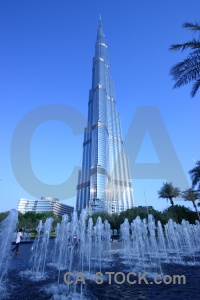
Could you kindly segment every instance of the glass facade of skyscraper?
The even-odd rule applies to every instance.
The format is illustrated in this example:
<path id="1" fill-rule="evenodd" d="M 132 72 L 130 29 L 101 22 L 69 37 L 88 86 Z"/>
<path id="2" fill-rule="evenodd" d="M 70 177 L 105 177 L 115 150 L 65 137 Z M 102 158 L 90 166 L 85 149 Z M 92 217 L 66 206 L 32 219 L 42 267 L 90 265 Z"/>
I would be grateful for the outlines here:
<path id="1" fill-rule="evenodd" d="M 89 92 L 88 113 L 88 123 L 84 132 L 83 153 L 82 168 L 79 173 L 77 189 L 77 195 L 76 210 L 80 212 L 84 208 L 88 208 L 89 212 L 93 213 L 97 211 L 106 211 L 110 213 L 117 213 L 133 207 L 133 192 L 128 159 L 124 151 L 124 145 L 123 145 L 119 115 L 116 110 L 116 106 L 113 82 L 110 76 L 108 53 L 108 49 L 105 43 L 105 37 L 103 33 L 102 24 L 100 19 L 97 36 L 97 40 L 95 46 L 95 55 L 93 59 L 92 84 L 92 88 Z"/>

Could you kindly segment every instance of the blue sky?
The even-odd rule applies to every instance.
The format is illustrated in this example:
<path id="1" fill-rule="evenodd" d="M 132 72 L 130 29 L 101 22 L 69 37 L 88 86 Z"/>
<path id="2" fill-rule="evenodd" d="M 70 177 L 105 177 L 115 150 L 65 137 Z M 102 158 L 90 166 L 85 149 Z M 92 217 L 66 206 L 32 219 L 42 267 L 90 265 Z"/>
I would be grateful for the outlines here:
<path id="1" fill-rule="evenodd" d="M 6 1 L 2 0 L 0 4 L 0 106 L 1 133 L 0 138 L 1 149 L 0 164 L 0 197 L 1 201 L 0 212 L 16 208 L 20 198 L 36 199 L 38 192 L 26 171 L 25 144 L 26 132 L 17 137 L 17 150 L 13 143 L 13 137 L 16 137 L 16 131 L 21 121 L 25 131 L 35 121 L 35 117 L 45 104 L 52 111 L 62 109 L 62 105 L 67 108 L 66 123 L 58 118 L 54 120 L 40 120 L 30 139 L 30 157 L 33 173 L 43 183 L 53 186 L 60 184 L 69 178 L 75 166 L 80 167 L 82 160 L 83 125 L 87 115 L 88 92 L 91 87 L 92 73 L 92 65 L 99 15 L 101 15 L 109 53 L 111 75 L 114 82 L 117 107 L 120 117 L 124 140 L 132 137 L 133 149 L 136 136 L 131 136 L 130 126 L 139 107 L 157 107 L 184 174 L 190 184 L 189 170 L 194 167 L 194 160 L 200 160 L 199 115 L 200 103 L 198 94 L 194 99 L 190 97 L 190 85 L 176 90 L 172 90 L 173 82 L 169 74 L 170 68 L 177 62 L 185 58 L 186 53 L 168 51 L 171 44 L 184 42 L 193 39 L 193 33 L 182 28 L 183 22 L 199 22 L 200 2 L 193 0 L 189 1 L 175 0 L 164 1 L 150 0 L 114 0 L 100 1 L 96 0 L 46 1 Z M 161 211 L 170 205 L 165 200 L 159 199 L 157 192 L 166 178 L 150 179 L 134 178 L 134 168 L 131 168 L 134 190 L 135 206 L 149 204 Z M 159 163 L 157 152 L 148 132 L 147 132 L 135 160 L 131 162 L 132 167 L 136 163 Z M 71 184 L 66 185 L 68 199 L 62 199 L 64 204 L 75 205 L 75 194 L 76 180 Z M 17 178 L 12 164 L 17 164 L 18 170 L 32 186 L 32 191 Z M 71 114 L 73 126 L 79 126 L 75 134 L 67 121 Z M 191 207 L 190 203 L 178 200 L 177 204 Z M 160 141 L 163 146 L 163 153 L 166 149 L 162 137 Z M 40 196 L 50 196 L 48 191 Z M 170 164 L 167 150 L 165 154 Z M 62 198 L 62 193 L 54 196 Z M 131 153 L 130 147 L 126 152 Z"/>

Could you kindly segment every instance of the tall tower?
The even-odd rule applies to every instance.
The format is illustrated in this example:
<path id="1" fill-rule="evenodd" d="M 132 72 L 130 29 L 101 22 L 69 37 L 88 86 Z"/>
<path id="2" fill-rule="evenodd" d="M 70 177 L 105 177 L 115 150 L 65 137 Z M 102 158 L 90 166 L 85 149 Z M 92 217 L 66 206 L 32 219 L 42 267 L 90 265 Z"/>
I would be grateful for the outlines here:
<path id="1" fill-rule="evenodd" d="M 108 50 L 103 32 L 101 19 L 100 18 L 95 47 L 95 55 L 93 59 L 92 80 L 92 87 L 89 92 L 88 113 L 88 124 L 84 131 L 82 168 L 79 172 L 77 191 L 77 195 L 76 210 L 80 212 L 84 208 L 88 208 L 90 213 L 98 211 L 106 211 L 110 213 L 117 213 L 133 207 L 133 192 L 128 159 L 124 151 L 119 115 L 116 110 L 116 105 L 113 82 L 110 76 L 108 54 Z"/>

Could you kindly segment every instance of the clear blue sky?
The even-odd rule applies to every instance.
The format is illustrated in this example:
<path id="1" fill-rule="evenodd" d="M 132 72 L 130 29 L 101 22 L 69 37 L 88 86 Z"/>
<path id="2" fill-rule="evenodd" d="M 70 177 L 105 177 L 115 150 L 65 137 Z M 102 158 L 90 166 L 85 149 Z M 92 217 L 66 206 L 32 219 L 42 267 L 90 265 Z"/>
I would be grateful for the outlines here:
<path id="1" fill-rule="evenodd" d="M 194 167 L 193 159 L 200 160 L 199 116 L 200 106 L 200 93 L 192 100 L 190 96 L 191 85 L 176 90 L 172 90 L 173 82 L 169 74 L 170 67 L 185 57 L 186 53 L 172 52 L 168 50 L 171 44 L 184 42 L 192 39 L 194 34 L 181 28 L 184 22 L 200 22 L 200 2 L 196 0 L 187 1 L 177 0 L 162 1 L 158 0 L 108 0 L 104 1 L 92 0 L 59 0 L 9 1 L 1 0 L 0 5 L 0 106 L 1 133 L 0 138 L 1 151 L 0 162 L 0 211 L 6 211 L 17 207 L 19 198 L 36 199 L 37 187 L 33 184 L 31 193 L 16 178 L 11 161 L 11 150 L 15 161 L 24 177 L 29 181 L 29 176 L 26 171 L 26 163 L 19 159 L 19 152 L 24 156 L 24 135 L 18 136 L 18 149 L 12 149 L 12 138 L 19 123 L 26 115 L 31 124 L 37 113 L 33 110 L 45 105 L 67 105 L 76 110 L 77 114 L 87 117 L 88 92 L 91 87 L 92 73 L 92 63 L 99 16 L 101 13 L 106 42 L 109 48 L 110 68 L 115 87 L 115 95 L 117 103 L 117 109 L 120 115 L 123 136 L 125 140 L 130 126 L 138 107 L 157 107 L 164 123 L 182 169 L 190 185 L 188 170 Z M 30 154 L 31 164 L 34 174 L 41 182 L 51 185 L 57 185 L 68 179 L 72 172 L 74 166 L 81 166 L 82 154 L 83 128 L 80 132 L 81 122 L 72 111 L 73 124 L 79 126 L 78 132 L 75 136 L 70 126 L 60 120 L 45 120 L 36 127 L 30 141 Z M 149 179 L 135 179 L 132 171 L 135 205 L 145 205 L 145 198 L 148 205 L 152 205 L 157 209 L 162 210 L 170 206 L 166 201 L 158 198 L 157 192 L 167 178 Z M 159 163 L 156 150 L 147 132 L 134 163 Z M 75 194 L 69 199 L 62 199 L 63 203 L 75 205 Z M 76 181 L 70 186 L 66 186 L 66 190 L 75 191 Z M 192 206 L 187 202 L 177 201 L 177 204 Z M 133 145 L 136 136 L 132 136 Z M 43 196 L 52 196 L 47 192 Z M 59 194 L 54 196 L 62 198 Z"/>

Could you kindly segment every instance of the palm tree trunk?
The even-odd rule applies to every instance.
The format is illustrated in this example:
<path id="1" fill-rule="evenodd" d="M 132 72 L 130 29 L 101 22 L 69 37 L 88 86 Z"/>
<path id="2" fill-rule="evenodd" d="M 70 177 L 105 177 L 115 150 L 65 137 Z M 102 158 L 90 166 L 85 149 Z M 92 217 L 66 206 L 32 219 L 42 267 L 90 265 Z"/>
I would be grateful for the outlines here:
<path id="1" fill-rule="evenodd" d="M 199 221 L 200 221 L 200 216 L 196 205 L 195 200 L 192 200 L 194 208 L 195 208 Z"/>
<path id="2" fill-rule="evenodd" d="M 170 200 L 173 212 L 175 220 L 177 223 L 178 225 L 178 220 L 176 212 L 174 207 L 174 203 L 172 198 L 170 198 Z"/>

